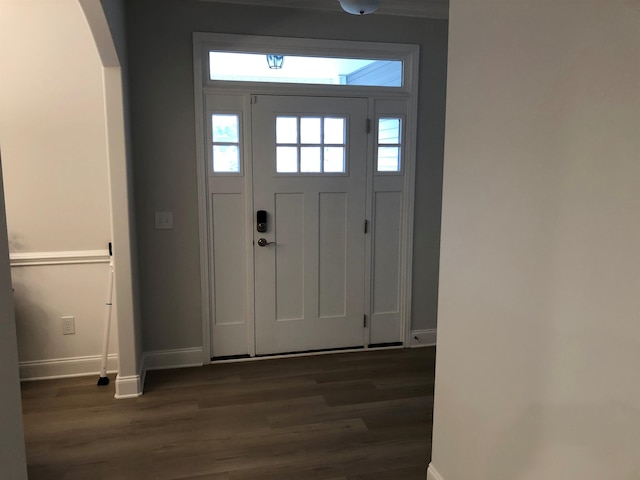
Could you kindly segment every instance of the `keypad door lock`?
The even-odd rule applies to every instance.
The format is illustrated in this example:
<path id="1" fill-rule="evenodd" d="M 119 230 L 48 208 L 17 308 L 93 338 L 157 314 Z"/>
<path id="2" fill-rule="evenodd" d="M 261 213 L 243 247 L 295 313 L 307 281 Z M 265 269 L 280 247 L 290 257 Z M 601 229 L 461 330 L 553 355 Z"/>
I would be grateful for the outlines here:
<path id="1" fill-rule="evenodd" d="M 267 212 L 264 210 L 258 210 L 256 216 L 256 220 L 257 224 L 256 228 L 258 233 L 265 233 L 267 230 Z"/>

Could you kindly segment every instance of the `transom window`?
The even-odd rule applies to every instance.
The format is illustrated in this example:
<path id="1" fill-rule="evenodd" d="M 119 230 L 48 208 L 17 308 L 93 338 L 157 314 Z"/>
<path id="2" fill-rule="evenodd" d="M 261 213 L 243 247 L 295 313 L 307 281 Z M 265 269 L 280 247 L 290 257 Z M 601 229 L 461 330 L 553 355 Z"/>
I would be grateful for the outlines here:
<path id="1" fill-rule="evenodd" d="M 401 172 L 402 131 L 402 118 L 390 118 L 386 117 L 378 119 L 377 158 L 377 172 Z"/>
<path id="2" fill-rule="evenodd" d="M 346 173 L 346 118 L 333 116 L 276 116 L 276 173 Z"/>
<path id="3" fill-rule="evenodd" d="M 240 155 L 239 114 L 211 114 L 212 138 L 212 164 L 213 172 L 218 173 L 240 173 Z"/>
<path id="4" fill-rule="evenodd" d="M 311 84 L 392 87 L 402 87 L 404 83 L 403 78 L 403 59 L 348 58 L 336 57 L 289 55 L 273 52 L 265 54 L 222 51 L 209 51 L 209 79 L 223 81 Z"/>

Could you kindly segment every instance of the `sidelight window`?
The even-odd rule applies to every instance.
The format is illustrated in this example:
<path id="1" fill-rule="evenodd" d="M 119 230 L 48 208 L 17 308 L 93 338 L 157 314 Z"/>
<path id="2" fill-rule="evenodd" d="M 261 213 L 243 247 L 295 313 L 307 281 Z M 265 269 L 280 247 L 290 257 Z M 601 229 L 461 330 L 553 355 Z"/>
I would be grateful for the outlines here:
<path id="1" fill-rule="evenodd" d="M 235 114 L 211 114 L 212 138 L 212 162 L 213 172 L 218 173 L 240 173 L 240 147 L 239 124 L 239 115 Z"/>
<path id="2" fill-rule="evenodd" d="M 378 125 L 377 150 L 377 172 L 401 172 L 402 133 L 402 118 L 378 118 Z"/>

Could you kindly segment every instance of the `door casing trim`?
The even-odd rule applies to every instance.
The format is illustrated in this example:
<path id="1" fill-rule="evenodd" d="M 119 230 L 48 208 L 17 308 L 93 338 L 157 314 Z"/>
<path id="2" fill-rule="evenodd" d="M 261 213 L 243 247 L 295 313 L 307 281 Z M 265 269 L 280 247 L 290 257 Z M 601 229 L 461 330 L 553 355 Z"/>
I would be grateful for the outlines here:
<path id="1" fill-rule="evenodd" d="M 375 100 L 403 100 L 407 102 L 407 124 L 404 163 L 404 177 L 399 266 L 399 305 L 403 346 L 408 348 L 411 344 L 411 315 L 413 248 L 413 232 L 417 130 L 418 70 L 419 46 L 411 44 L 398 44 L 276 37 L 203 33 L 195 32 L 193 38 L 195 125 L 199 235 L 203 366 L 211 363 L 211 287 L 210 276 L 212 257 L 209 250 L 211 232 L 208 218 L 207 177 L 205 146 L 205 94 L 243 95 L 245 110 L 252 96 L 261 94 L 346 97 L 363 97 L 368 99 L 371 117 Z M 401 88 L 372 87 L 308 85 L 243 82 L 220 82 L 213 84 L 205 75 L 206 56 L 211 47 L 229 49 L 231 45 L 237 51 L 252 52 L 256 48 L 285 49 L 303 54 L 321 54 L 329 56 L 380 56 L 381 52 L 385 55 L 403 59 L 405 72 L 405 86 Z M 255 316 L 253 276 L 253 188 L 252 168 L 245 168 L 244 174 L 247 199 L 246 220 L 248 280 L 247 285 L 247 328 L 249 355 L 255 357 L 255 343 L 249 332 L 255 331 Z M 245 114 L 243 142 L 251 142 L 251 128 L 247 128 L 250 120 Z M 369 276 L 365 297 L 366 303 L 365 312 L 370 316 L 370 303 L 371 279 Z M 373 186 L 371 179 L 373 172 L 367 172 L 367 196 L 371 193 Z M 367 217 L 371 214 L 371 204 L 367 202 Z M 368 251 L 367 263 L 371 264 L 371 252 Z M 364 349 L 369 349 L 365 341 Z M 365 335 L 369 334 L 367 326 Z"/>

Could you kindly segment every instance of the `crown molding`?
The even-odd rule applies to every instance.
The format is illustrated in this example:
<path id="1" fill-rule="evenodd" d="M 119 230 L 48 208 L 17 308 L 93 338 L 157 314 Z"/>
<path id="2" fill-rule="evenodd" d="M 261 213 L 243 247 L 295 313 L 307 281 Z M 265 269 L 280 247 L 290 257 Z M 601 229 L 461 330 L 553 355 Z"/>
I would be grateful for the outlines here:
<path id="1" fill-rule="evenodd" d="M 449 0 L 381 0 L 379 8 L 373 15 L 383 15 L 416 17 L 440 19 L 448 19 L 449 7 Z M 331 12 L 343 12 L 339 4 L 338 0 L 200 0 L 203 1 L 240 5 L 265 6 L 283 8 L 292 8 L 310 10 L 319 10 Z"/>

